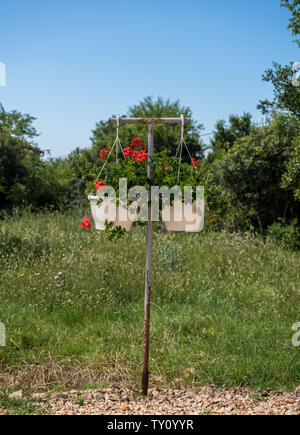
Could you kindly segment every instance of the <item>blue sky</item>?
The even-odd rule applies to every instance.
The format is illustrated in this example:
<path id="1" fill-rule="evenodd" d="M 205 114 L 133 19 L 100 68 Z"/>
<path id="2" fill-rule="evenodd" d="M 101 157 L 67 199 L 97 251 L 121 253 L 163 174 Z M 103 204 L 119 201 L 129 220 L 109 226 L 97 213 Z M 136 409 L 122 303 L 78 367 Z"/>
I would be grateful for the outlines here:
<path id="1" fill-rule="evenodd" d="M 77 146 L 84 147 L 90 145 L 89 136 L 97 121 L 108 118 L 113 113 L 123 113 L 147 95 L 160 96 L 174 100 L 179 98 L 181 103 L 192 108 L 194 117 L 206 127 L 204 133 L 210 132 L 218 119 L 227 119 L 229 114 L 250 111 L 259 122 L 262 118 L 256 107 L 258 100 L 272 95 L 272 86 L 260 80 L 262 73 L 275 61 L 283 64 L 300 60 L 299 50 L 287 28 L 289 17 L 288 11 L 280 7 L 280 0 L 215 0 L 211 2 L 204 0 L 59 0 L 0 0 L 0 62 L 5 63 L 7 71 L 7 87 L 0 87 L 0 101 L 7 110 L 16 110 L 34 115 L 37 119 L 35 125 L 41 135 L 37 141 L 42 149 L 50 149 L 53 156 L 65 155 Z"/>

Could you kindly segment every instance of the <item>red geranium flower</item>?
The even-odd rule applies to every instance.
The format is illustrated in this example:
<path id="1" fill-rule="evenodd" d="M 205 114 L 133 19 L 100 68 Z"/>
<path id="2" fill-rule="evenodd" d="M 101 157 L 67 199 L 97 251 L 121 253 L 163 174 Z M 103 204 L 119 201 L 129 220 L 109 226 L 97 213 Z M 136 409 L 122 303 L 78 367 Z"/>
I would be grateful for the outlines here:
<path id="1" fill-rule="evenodd" d="M 130 145 L 132 147 L 141 148 L 145 148 L 145 143 L 143 139 L 139 138 L 135 138 Z"/>
<path id="2" fill-rule="evenodd" d="M 200 162 L 200 159 L 196 160 L 195 158 L 192 158 L 192 166 L 196 167 Z"/>
<path id="3" fill-rule="evenodd" d="M 125 158 L 130 158 L 140 163 L 144 161 L 148 160 L 148 154 L 145 149 L 145 144 L 143 139 L 135 138 L 130 145 L 125 148 L 124 150 L 124 154 L 123 154 Z M 135 148 L 137 149 L 132 149 Z"/>
<path id="4" fill-rule="evenodd" d="M 96 185 L 97 190 L 102 189 L 104 189 L 106 184 L 106 181 L 101 181 L 97 179 L 97 180 L 94 181 L 95 187 Z"/>
<path id="5" fill-rule="evenodd" d="M 81 229 L 83 230 L 91 228 L 90 217 L 86 217 L 83 221 L 82 219 L 81 225 Z"/>
<path id="6" fill-rule="evenodd" d="M 111 147 L 106 147 L 100 150 L 100 154 L 99 156 L 102 160 L 105 156 L 106 157 L 107 152 L 111 150 Z"/>

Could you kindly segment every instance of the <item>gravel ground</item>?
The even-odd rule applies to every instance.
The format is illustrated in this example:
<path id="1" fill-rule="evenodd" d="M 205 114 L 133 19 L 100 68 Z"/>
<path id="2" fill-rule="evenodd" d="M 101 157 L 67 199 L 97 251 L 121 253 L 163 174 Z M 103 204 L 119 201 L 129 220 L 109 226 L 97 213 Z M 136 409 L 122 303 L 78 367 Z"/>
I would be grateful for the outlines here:
<path id="1" fill-rule="evenodd" d="M 91 414 L 102 415 L 169 415 L 230 414 L 251 415 L 260 414 L 300 415 L 300 386 L 293 392 L 285 392 L 275 393 L 269 390 L 265 392 L 259 391 L 255 392 L 239 388 L 222 390 L 212 386 L 191 390 L 150 390 L 147 399 L 134 393 L 123 389 L 114 389 L 88 390 L 82 391 L 72 390 L 66 393 L 57 393 L 50 395 L 41 393 L 33 396 L 37 406 L 46 406 L 51 415 L 87 415 Z"/>

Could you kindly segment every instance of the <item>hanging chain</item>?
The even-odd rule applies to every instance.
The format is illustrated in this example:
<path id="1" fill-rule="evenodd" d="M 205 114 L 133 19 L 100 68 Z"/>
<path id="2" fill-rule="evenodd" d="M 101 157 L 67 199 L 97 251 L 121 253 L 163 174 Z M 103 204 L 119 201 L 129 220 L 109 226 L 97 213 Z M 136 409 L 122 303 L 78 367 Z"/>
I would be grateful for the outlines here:
<path id="1" fill-rule="evenodd" d="M 116 132 L 116 139 L 120 140 L 119 139 L 119 115 L 117 114 Z M 116 163 L 118 163 L 118 143 L 116 143 Z"/>
<path id="2" fill-rule="evenodd" d="M 116 146 L 116 164 L 118 161 L 118 147 L 120 147 L 123 157 L 124 155 L 124 151 L 119 138 L 119 115 L 117 115 L 117 121 L 116 136 L 115 140 L 111 148 L 107 158 L 105 162 L 103 164 L 96 179 L 96 180 L 99 179 L 100 175 L 101 175 L 110 156 L 115 146 Z"/>
<path id="3" fill-rule="evenodd" d="M 178 175 L 177 179 L 179 182 L 181 165 L 182 155 L 183 145 L 184 145 L 187 151 L 191 161 L 192 163 L 192 157 L 189 150 L 184 138 L 184 116 L 185 115 L 181 114 L 181 137 L 179 145 L 176 153 L 175 158 L 177 157 L 179 150 L 180 152 L 179 164 L 178 171 Z"/>

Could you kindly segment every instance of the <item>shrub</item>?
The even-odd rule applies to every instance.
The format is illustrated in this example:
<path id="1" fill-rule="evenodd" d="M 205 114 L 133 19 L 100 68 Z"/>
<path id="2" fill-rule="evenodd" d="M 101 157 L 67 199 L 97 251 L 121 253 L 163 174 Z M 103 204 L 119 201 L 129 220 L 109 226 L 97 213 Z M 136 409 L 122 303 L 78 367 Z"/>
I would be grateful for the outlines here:
<path id="1" fill-rule="evenodd" d="M 214 168 L 213 174 L 215 181 L 223 191 L 223 195 L 231 195 L 231 204 L 235 207 L 241 209 L 254 226 L 264 228 L 271 224 L 279 218 L 291 220 L 299 215 L 299 203 L 295 199 L 292 189 L 282 189 L 282 179 L 287 169 L 285 165 L 291 158 L 295 149 L 295 141 L 298 126 L 297 120 L 281 115 L 274 119 L 271 124 L 263 127 L 253 128 L 250 135 L 239 140 L 213 164 Z"/>
<path id="2" fill-rule="evenodd" d="M 300 248 L 300 228 L 297 219 L 295 219 L 289 224 L 284 221 L 284 219 L 278 219 L 278 221 L 269 226 L 267 230 L 267 235 L 281 244 L 285 247 L 295 250 Z"/>

